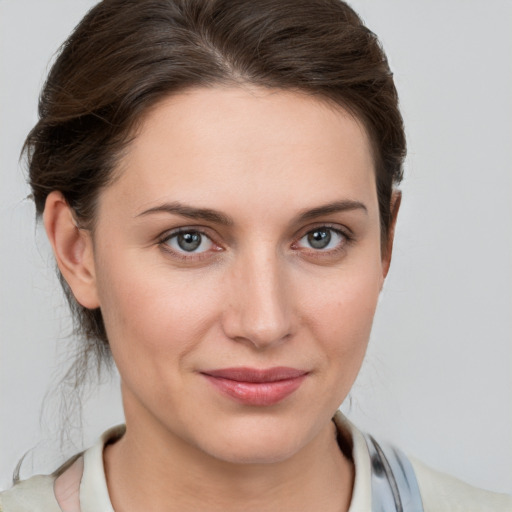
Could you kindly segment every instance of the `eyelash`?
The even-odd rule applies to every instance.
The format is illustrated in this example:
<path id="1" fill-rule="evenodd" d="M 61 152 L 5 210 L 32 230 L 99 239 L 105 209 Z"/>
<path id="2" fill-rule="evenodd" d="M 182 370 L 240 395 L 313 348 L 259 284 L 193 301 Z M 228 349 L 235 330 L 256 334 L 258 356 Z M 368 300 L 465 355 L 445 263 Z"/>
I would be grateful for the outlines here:
<path id="1" fill-rule="evenodd" d="M 185 261 L 199 261 L 211 257 L 211 250 L 207 250 L 199 253 L 182 251 L 178 251 L 170 247 L 169 242 L 172 239 L 183 233 L 196 233 L 203 237 L 207 238 L 213 245 L 213 251 L 218 252 L 222 251 L 221 245 L 216 243 L 212 236 L 200 228 L 191 228 L 184 227 L 165 233 L 157 240 L 158 245 L 165 251 L 173 256 Z M 317 249 L 312 248 L 308 249 L 303 248 L 301 250 L 317 257 L 325 257 L 334 256 L 345 250 L 347 245 L 353 243 L 354 239 L 352 234 L 348 230 L 343 230 L 336 226 L 325 224 L 320 224 L 302 232 L 302 233 L 290 247 L 296 248 L 299 242 L 308 235 L 317 231 L 329 231 L 339 236 L 343 239 L 335 248 L 327 250 Z"/>

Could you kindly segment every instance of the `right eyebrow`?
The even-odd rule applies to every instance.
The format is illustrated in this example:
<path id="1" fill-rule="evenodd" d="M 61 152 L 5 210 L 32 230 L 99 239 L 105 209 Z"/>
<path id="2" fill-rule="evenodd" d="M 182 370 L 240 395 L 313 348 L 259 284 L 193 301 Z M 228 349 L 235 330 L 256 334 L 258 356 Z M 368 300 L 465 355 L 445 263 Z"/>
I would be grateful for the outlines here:
<path id="1" fill-rule="evenodd" d="M 202 220 L 226 226 L 232 226 L 234 223 L 232 219 L 219 211 L 207 208 L 200 208 L 188 206 L 176 201 L 174 202 L 161 204 L 143 211 L 135 216 L 138 217 L 159 213 L 166 213 L 185 217 L 196 220 Z"/>

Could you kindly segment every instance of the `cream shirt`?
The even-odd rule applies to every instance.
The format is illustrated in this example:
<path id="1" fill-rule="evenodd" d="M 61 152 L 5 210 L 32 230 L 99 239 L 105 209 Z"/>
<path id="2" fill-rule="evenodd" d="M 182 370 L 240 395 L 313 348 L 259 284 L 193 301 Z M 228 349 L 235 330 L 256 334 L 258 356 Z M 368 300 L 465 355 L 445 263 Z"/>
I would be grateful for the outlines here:
<path id="1" fill-rule="evenodd" d="M 120 437 L 124 431 L 124 426 L 119 426 L 105 432 L 96 444 L 83 453 L 83 474 L 79 486 L 80 508 L 71 507 L 62 510 L 58 505 L 54 492 L 55 477 L 38 475 L 17 484 L 11 489 L 0 494 L 0 512 L 114 512 L 109 496 L 103 464 L 103 450 L 106 443 L 110 440 Z M 415 459 L 409 458 L 416 474 L 425 512 L 512 512 L 512 496 L 490 492 L 473 487 L 453 477 L 434 471 Z M 352 455 L 355 467 L 355 480 L 350 508 L 348 512 L 372 512 L 371 495 L 371 467 L 370 456 L 362 433 L 341 414 L 337 413 L 334 419 L 341 435 L 351 437 Z"/>

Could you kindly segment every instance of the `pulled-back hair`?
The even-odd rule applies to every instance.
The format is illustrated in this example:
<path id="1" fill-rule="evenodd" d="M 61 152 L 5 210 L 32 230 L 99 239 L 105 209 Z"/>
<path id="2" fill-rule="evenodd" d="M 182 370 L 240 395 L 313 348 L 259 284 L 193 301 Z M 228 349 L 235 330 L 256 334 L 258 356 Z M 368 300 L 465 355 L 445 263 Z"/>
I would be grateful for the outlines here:
<path id="1" fill-rule="evenodd" d="M 28 158 L 30 182 L 38 216 L 44 211 L 46 196 L 56 189 L 63 194 L 81 227 L 94 230 L 95 208 L 99 192 L 114 179 L 116 163 L 132 138 L 144 114 L 159 101 L 186 88 L 243 84 L 298 91 L 331 101 L 348 111 L 364 125 L 372 145 L 379 205 L 382 241 L 386 241 L 391 220 L 392 187 L 400 182 L 405 151 L 405 139 L 396 90 L 386 57 L 376 37 L 349 6 L 338 0 L 104 0 L 90 10 L 62 47 L 41 93 L 39 105 L 39 120 L 26 139 L 25 148 Z M 62 277 L 61 281 L 83 340 L 82 353 L 102 357 L 110 355 L 101 309 L 89 310 L 78 304 Z"/>

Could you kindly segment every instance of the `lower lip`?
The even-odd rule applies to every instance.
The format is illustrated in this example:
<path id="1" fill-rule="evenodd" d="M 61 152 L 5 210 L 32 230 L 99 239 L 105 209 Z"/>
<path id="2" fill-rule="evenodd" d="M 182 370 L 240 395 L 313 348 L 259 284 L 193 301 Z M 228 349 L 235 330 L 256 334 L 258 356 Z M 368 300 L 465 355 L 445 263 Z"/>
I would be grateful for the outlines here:
<path id="1" fill-rule="evenodd" d="M 293 378 L 270 382 L 242 382 L 203 374 L 211 384 L 223 393 L 238 402 L 246 405 L 261 406 L 268 406 L 276 404 L 280 402 L 295 392 L 306 378 L 306 374 Z"/>

